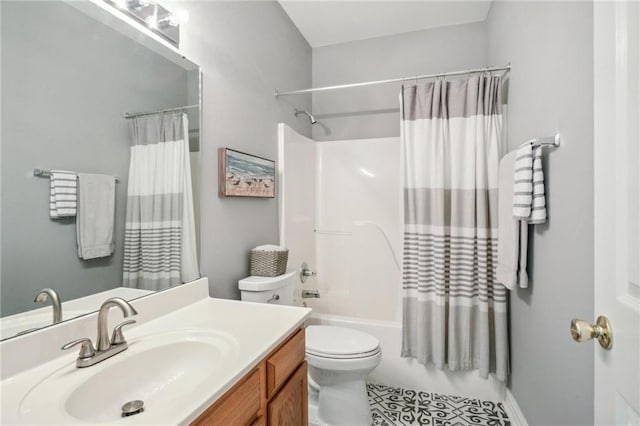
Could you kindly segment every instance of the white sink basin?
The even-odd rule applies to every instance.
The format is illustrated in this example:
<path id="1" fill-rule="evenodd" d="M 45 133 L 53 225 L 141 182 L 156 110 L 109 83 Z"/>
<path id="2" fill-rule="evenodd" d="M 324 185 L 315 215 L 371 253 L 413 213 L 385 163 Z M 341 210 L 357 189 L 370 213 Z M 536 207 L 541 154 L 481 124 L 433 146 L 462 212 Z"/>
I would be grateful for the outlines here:
<path id="1" fill-rule="evenodd" d="M 96 365 L 80 369 L 75 367 L 75 363 L 65 365 L 34 386 L 21 401 L 19 411 L 24 420 L 40 420 L 43 416 L 53 423 L 90 423 L 111 423 L 136 419 L 141 421 L 162 418 L 163 413 L 177 406 L 197 388 L 209 386 L 216 380 L 216 376 L 238 352 L 238 345 L 235 338 L 227 334 L 190 329 L 153 334 L 130 340 L 128 349 Z M 121 406 L 132 400 L 144 400 L 144 412 L 125 419 L 121 419 Z M 42 401 L 50 401 L 51 407 L 43 407 Z M 61 417 L 55 418 L 55 413 Z"/>

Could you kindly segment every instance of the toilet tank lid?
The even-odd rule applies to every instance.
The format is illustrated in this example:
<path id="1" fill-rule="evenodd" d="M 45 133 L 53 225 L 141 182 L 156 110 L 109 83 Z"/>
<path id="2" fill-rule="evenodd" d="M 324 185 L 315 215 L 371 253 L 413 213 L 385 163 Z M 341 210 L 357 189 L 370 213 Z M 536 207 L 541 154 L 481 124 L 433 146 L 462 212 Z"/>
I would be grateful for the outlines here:
<path id="1" fill-rule="evenodd" d="M 246 291 L 261 291 L 272 290 L 283 287 L 291 283 L 297 271 L 289 271 L 282 275 L 274 277 L 252 276 L 239 280 L 239 289 Z"/>

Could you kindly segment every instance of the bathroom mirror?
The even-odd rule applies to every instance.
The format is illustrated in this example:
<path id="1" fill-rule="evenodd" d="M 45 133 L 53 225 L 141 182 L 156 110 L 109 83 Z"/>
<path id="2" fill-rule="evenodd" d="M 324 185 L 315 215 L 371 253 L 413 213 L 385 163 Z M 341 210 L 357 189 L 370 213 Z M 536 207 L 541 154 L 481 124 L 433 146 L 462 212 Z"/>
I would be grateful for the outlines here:
<path id="1" fill-rule="evenodd" d="M 189 121 L 189 140 L 196 232 L 199 228 L 199 184 L 200 71 L 198 65 L 180 55 L 178 51 L 136 29 L 99 0 L 74 2 L 52 1 L 1 1 L 1 125 L 2 150 L 1 163 L 1 234 L 0 339 L 52 324 L 53 320 L 51 296 L 42 304 L 35 303 L 34 298 L 42 288 L 54 288 L 62 303 L 62 321 L 96 310 L 107 297 L 116 296 L 132 299 L 152 292 L 144 289 L 122 288 L 125 218 L 131 137 L 125 113 L 145 112 L 194 105 L 186 111 Z M 49 209 L 50 181 L 47 176 L 34 176 L 34 169 L 72 171 L 116 176 L 114 237 L 115 249 L 111 256 L 82 261 L 78 255 L 75 218 L 51 219 Z"/>

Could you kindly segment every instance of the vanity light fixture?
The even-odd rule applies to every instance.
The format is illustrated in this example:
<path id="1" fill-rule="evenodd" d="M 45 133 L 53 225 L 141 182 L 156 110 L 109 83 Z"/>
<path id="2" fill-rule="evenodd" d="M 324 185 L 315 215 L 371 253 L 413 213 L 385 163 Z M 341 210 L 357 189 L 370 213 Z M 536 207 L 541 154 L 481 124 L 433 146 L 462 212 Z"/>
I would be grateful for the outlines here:
<path id="1" fill-rule="evenodd" d="M 146 18 L 145 21 L 146 25 L 150 28 L 156 31 L 159 27 L 158 19 L 156 14 L 154 13 Z"/>
<path id="2" fill-rule="evenodd" d="M 179 12 L 169 14 L 160 18 L 159 16 L 155 15 L 150 16 L 147 20 L 148 25 L 154 28 L 165 28 L 169 26 L 173 27 L 177 27 L 182 24 L 188 22 L 189 17 L 188 12 L 184 10 L 180 10 Z"/>
<path id="3" fill-rule="evenodd" d="M 136 8 L 141 9 L 154 4 L 156 2 L 149 0 L 135 0 L 129 2 L 131 3 L 133 8 Z"/>
<path id="4" fill-rule="evenodd" d="M 187 10 L 183 9 L 177 9 L 171 16 L 171 20 L 172 18 L 174 23 L 170 24 L 174 26 L 182 24 L 187 24 L 189 21 L 189 14 Z"/>
<path id="5" fill-rule="evenodd" d="M 108 4 L 117 8 L 119 12 L 124 13 L 137 21 L 175 46 L 179 48 L 180 25 L 188 22 L 188 14 L 185 10 L 181 10 L 176 13 L 172 13 L 157 2 L 153 0 L 103 0 Z"/>

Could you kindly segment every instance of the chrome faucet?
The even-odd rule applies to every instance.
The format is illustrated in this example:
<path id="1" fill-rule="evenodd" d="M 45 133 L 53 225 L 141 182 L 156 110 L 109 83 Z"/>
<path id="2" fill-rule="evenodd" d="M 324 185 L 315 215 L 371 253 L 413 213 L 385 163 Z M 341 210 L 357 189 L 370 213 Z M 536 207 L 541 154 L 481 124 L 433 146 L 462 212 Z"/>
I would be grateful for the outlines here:
<path id="1" fill-rule="evenodd" d="M 56 291 L 51 288 L 44 288 L 38 292 L 33 301 L 36 303 L 44 304 L 49 298 L 52 304 L 53 310 L 53 325 L 62 321 L 62 308 L 60 299 Z"/>
<path id="2" fill-rule="evenodd" d="M 83 338 L 75 340 L 64 345 L 61 349 L 65 350 L 81 343 L 81 348 L 75 365 L 79 368 L 88 367 L 113 356 L 127 349 L 127 343 L 122 332 L 122 327 L 135 323 L 135 320 L 124 321 L 116 326 L 110 339 L 109 340 L 108 321 L 108 315 L 110 308 L 115 306 L 120 308 L 123 313 L 125 318 L 134 315 L 138 313 L 128 301 L 118 297 L 114 297 L 106 300 L 101 306 L 98 315 L 98 321 L 97 348 L 94 348 L 92 341 L 88 338 Z"/>
<path id="3" fill-rule="evenodd" d="M 98 323 L 97 346 L 97 351 L 105 351 L 109 349 L 111 345 L 111 342 L 109 338 L 108 323 L 108 313 L 111 307 L 118 306 L 123 313 L 124 317 L 127 317 L 137 315 L 137 311 L 124 299 L 118 297 L 114 297 L 106 300 L 101 306 L 98 315 Z M 133 323 L 136 321 L 127 321 L 119 325 L 114 328 L 114 338 L 117 332 L 127 323 Z M 126 344 L 126 341 L 122 342 Z"/>
<path id="4" fill-rule="evenodd" d="M 302 298 L 320 298 L 320 294 L 318 290 L 302 290 Z"/>

